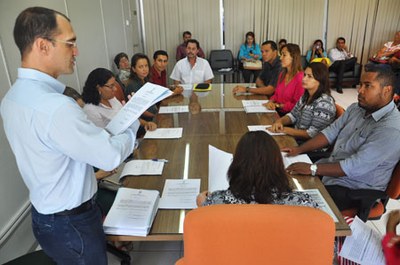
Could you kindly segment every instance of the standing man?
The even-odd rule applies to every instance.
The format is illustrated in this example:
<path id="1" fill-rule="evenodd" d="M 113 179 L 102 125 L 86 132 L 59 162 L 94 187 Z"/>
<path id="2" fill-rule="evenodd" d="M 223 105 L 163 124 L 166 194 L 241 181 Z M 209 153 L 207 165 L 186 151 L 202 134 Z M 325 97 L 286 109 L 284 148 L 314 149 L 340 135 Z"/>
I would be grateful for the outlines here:
<path id="1" fill-rule="evenodd" d="M 384 192 L 390 180 L 393 169 L 400 159 L 400 136 L 400 114 L 392 100 L 394 78 L 393 73 L 374 65 L 369 65 L 362 76 L 358 93 L 358 102 L 351 105 L 342 116 L 316 136 L 298 147 L 285 148 L 289 156 L 305 153 L 325 147 L 329 144 L 334 144 L 334 148 L 329 158 L 319 160 L 316 164 L 296 163 L 289 166 L 287 170 L 291 174 L 298 174 L 323 176 L 322 180 L 331 196 L 340 210 L 360 207 L 360 201 L 362 197 L 356 198 L 352 196 L 355 190 L 366 189 L 371 191 L 371 196 L 374 190 Z M 368 213 L 364 213 L 364 216 L 358 215 L 364 220 L 368 217 Z"/>
<path id="2" fill-rule="evenodd" d="M 191 32 L 187 31 L 184 32 L 183 33 L 183 43 L 177 46 L 176 53 L 176 62 L 186 57 L 187 55 L 186 51 L 187 41 L 193 38 Z M 202 49 L 199 46 L 197 56 L 202 57 L 200 58 L 205 58 L 205 55 Z"/>
<path id="3" fill-rule="evenodd" d="M 280 71 L 281 71 L 281 63 L 280 59 L 278 55 L 278 49 L 277 44 L 273 41 L 269 40 L 264 42 L 261 47 L 262 58 L 264 63 L 262 71 L 258 77 L 256 81 L 256 88 L 237 86 L 232 89 L 233 93 L 242 93 L 247 92 L 257 94 L 261 94 L 270 96 L 274 93 Z"/>
<path id="4" fill-rule="evenodd" d="M 58 264 L 107 264 L 105 237 L 102 227 L 101 212 L 93 200 L 98 187 L 92 166 L 109 171 L 114 169 L 132 152 L 139 123 L 137 122 L 122 134 L 114 136 L 90 122 L 81 108 L 67 96 L 62 94 L 66 86 L 57 80 L 60 75 L 74 73 L 75 58 L 78 54 L 76 36 L 68 18 L 59 12 L 41 7 L 32 7 L 21 12 L 16 20 L 14 28 L 14 39 L 21 53 L 21 66 L 18 70 L 18 78 L 2 101 L 1 110 L 6 135 L 15 156 L 20 173 L 29 190 L 32 207 L 32 225 L 34 234 L 43 250 Z"/>
<path id="5" fill-rule="evenodd" d="M 332 63 L 328 70 L 337 74 L 336 80 L 336 89 L 338 93 L 343 93 L 342 86 L 343 76 L 346 71 L 354 70 L 355 65 L 358 59 L 352 55 L 349 51 L 345 43 L 345 38 L 339 36 L 336 43 L 336 48 L 331 49 L 329 53 L 329 57 Z"/>
<path id="6" fill-rule="evenodd" d="M 211 83 L 214 76 L 211 68 L 207 60 L 204 59 L 197 56 L 199 49 L 199 42 L 193 39 L 187 40 L 187 45 L 186 49 L 187 57 L 182 59 L 177 62 L 170 76 L 170 78 L 174 80 L 174 85 L 184 84 L 207 83 Z"/>

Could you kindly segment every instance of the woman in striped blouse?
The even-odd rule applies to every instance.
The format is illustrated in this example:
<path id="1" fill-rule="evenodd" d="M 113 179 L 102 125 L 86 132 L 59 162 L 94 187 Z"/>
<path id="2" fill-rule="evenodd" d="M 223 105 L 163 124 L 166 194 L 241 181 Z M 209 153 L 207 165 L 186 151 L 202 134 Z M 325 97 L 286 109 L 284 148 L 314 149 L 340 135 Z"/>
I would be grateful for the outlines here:
<path id="1" fill-rule="evenodd" d="M 318 63 L 311 63 L 305 70 L 302 84 L 305 90 L 304 94 L 296 104 L 292 111 L 284 116 L 275 121 L 275 122 L 270 129 L 273 132 L 283 132 L 300 140 L 306 140 L 315 136 L 318 132 L 322 130 L 333 122 L 335 118 L 336 110 L 334 99 L 330 96 L 329 79 L 329 70 L 325 64 L 316 62 Z"/>

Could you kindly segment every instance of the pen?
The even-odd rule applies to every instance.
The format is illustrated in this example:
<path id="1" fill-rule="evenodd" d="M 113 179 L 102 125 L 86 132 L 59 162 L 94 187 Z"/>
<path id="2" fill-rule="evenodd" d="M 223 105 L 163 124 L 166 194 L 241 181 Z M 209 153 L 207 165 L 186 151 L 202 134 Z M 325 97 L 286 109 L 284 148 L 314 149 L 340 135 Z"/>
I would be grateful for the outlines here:
<path id="1" fill-rule="evenodd" d="M 161 162 L 168 163 L 169 161 L 165 159 L 161 159 L 153 158 L 152 161 Z"/>

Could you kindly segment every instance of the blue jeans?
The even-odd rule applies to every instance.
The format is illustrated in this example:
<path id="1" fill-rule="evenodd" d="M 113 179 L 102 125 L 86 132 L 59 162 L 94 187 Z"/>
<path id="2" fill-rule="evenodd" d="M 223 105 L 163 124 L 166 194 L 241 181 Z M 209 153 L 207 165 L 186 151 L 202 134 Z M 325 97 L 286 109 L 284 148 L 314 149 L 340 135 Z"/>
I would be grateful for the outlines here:
<path id="1" fill-rule="evenodd" d="M 64 216 L 60 216 L 52 214 L 46 215 L 38 213 L 34 207 L 32 207 L 32 226 L 34 234 L 40 245 L 46 254 L 54 260 L 57 264 L 80 265 L 85 265 L 89 264 L 98 265 L 107 264 L 106 245 L 106 240 L 102 225 L 102 219 L 100 211 L 97 205 L 93 202 L 92 208 L 80 214 Z"/>

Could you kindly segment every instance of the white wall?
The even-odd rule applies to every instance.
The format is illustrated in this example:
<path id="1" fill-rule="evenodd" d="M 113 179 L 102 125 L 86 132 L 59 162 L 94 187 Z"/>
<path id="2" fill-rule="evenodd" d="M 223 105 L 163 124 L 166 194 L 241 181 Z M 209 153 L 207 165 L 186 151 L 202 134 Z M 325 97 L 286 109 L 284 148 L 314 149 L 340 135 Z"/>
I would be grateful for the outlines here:
<path id="1" fill-rule="evenodd" d="M 138 34 L 138 24 L 137 17 L 134 13 L 136 6 L 136 0 L 36 0 L 34 5 L 48 7 L 66 14 L 70 19 L 76 33 L 79 52 L 75 74 L 62 76 L 58 78 L 67 85 L 80 90 L 84 83 L 89 72 L 98 67 L 113 69 L 113 57 L 122 50 L 131 56 L 135 52 L 141 51 L 142 46 Z M 0 148 L 1 152 L 0 163 L 0 264 L 25 253 L 35 246 L 35 241 L 30 227 L 31 223 L 30 218 L 28 192 L 19 174 L 13 154 L 6 139 L 1 120 L 0 118 Z M 24 9 L 32 5 L 32 1 L 24 0 L 19 1 L 7 0 L 0 0 L 0 101 L 17 77 L 17 69 L 20 65 L 20 57 L 19 52 L 14 42 L 12 33 L 16 17 Z"/>

